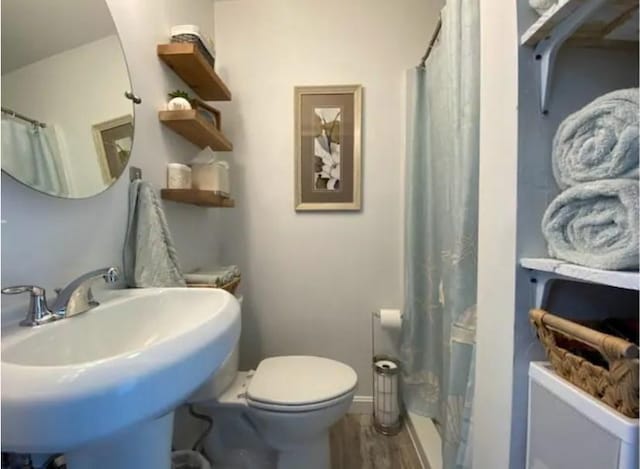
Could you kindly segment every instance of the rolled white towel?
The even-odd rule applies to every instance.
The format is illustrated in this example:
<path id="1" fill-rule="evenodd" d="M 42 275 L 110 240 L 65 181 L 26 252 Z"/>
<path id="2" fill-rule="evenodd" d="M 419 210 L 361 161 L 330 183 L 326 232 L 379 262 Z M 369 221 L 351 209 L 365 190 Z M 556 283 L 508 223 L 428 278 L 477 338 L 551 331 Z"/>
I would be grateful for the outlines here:
<path id="1" fill-rule="evenodd" d="M 529 0 L 529 4 L 539 15 L 543 15 L 547 10 L 553 6 L 556 2 L 555 0 Z"/>
<path id="2" fill-rule="evenodd" d="M 580 110 L 567 117 L 560 125 L 553 140 L 552 167 L 557 184 L 562 189 L 581 183 L 603 179 L 624 178 L 638 178 L 639 172 L 638 168 L 639 162 L 638 130 L 639 92 L 637 88 L 611 92 L 598 98 Z"/>
<path id="3" fill-rule="evenodd" d="M 237 265 L 232 265 L 228 266 L 224 266 L 206 270 L 198 269 L 190 273 L 183 274 L 187 284 L 193 284 L 210 285 L 215 287 L 219 287 L 229 283 L 234 280 L 240 277 L 240 271 Z"/>
<path id="4" fill-rule="evenodd" d="M 544 215 L 542 223 L 542 231 L 547 241 L 550 255 L 555 258 L 590 267 L 609 270 L 637 270 L 639 265 L 639 189 L 637 180 L 627 179 L 611 179 L 585 183 L 572 187 L 561 193 L 551 202 Z"/>

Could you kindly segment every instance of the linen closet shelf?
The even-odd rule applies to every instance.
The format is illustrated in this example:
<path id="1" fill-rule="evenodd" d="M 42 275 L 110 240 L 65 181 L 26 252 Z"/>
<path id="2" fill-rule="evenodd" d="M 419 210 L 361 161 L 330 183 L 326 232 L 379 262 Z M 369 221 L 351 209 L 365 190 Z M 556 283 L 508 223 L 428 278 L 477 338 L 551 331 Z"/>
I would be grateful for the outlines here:
<path id="1" fill-rule="evenodd" d="M 631 290 L 640 290 L 640 272 L 624 271 L 611 271 L 591 268 L 565 262 L 556 259 L 546 258 L 523 258 L 519 260 L 521 266 L 533 272 L 532 277 L 536 280 L 535 295 L 535 302 L 536 308 L 542 308 L 547 298 L 550 283 L 556 280 L 565 280 L 604 285 Z"/>
<path id="2" fill-rule="evenodd" d="M 541 110 L 545 115 L 548 110 L 549 96 L 554 65 L 557 53 L 563 44 L 585 47 L 626 48 L 638 48 L 638 0 L 559 0 L 556 4 L 544 13 L 521 37 L 521 46 L 532 46 L 539 80 Z"/>

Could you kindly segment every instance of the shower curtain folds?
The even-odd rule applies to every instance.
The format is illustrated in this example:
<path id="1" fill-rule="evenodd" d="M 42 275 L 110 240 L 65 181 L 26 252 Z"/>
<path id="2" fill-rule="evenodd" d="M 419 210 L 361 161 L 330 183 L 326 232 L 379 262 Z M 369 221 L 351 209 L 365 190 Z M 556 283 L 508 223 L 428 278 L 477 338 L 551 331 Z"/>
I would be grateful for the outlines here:
<path id="1" fill-rule="evenodd" d="M 442 28 L 439 41 L 432 51 L 423 69 L 419 67 L 409 73 L 408 94 L 411 116 L 408 122 L 405 233 L 405 301 L 401 355 L 403 363 L 403 389 L 406 408 L 433 419 L 437 422 L 442 437 L 444 469 L 470 467 L 471 406 L 473 401 L 473 373 L 475 349 L 479 119 L 479 14 L 477 0 L 449 0 L 442 12 Z"/>
<path id="2" fill-rule="evenodd" d="M 3 116 L 1 121 L 2 147 L 2 169 L 19 181 L 41 191 L 60 196 L 69 195 L 69 181 L 65 170 L 63 158 L 60 151 L 55 130 L 52 126 L 46 128 L 26 122 Z"/>

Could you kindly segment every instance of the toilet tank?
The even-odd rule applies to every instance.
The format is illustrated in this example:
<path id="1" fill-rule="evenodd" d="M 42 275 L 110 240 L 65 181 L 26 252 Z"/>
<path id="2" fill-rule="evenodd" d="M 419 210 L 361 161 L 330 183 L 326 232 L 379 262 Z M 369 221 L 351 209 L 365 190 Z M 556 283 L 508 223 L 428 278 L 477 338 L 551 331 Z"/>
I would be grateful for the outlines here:
<path id="1" fill-rule="evenodd" d="M 202 403 L 216 399 L 220 395 L 225 391 L 234 380 L 238 372 L 239 362 L 239 343 L 236 343 L 233 349 L 216 372 L 202 385 L 194 393 L 188 400 L 188 403 Z"/>
<path id="2" fill-rule="evenodd" d="M 187 401 L 189 403 L 202 403 L 215 399 L 223 393 L 230 385 L 234 380 L 237 375 L 239 367 L 239 339 L 230 353 L 225 359 L 222 364 L 214 374 L 194 392 Z M 240 296 L 238 299 L 240 306 L 240 310 L 242 311 L 243 298 Z"/>

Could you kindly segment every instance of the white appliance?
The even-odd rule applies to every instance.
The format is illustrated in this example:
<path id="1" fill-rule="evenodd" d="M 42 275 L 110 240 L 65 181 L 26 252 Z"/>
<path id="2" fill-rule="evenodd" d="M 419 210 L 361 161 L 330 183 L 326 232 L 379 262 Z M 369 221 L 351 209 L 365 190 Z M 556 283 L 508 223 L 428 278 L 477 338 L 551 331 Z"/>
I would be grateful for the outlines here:
<path id="1" fill-rule="evenodd" d="M 527 469 L 638 469 L 638 419 L 627 418 L 555 374 L 548 362 L 535 362 L 530 364 L 529 373 L 529 394 L 527 460 Z"/>

